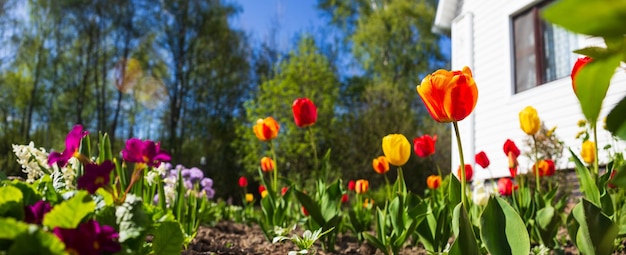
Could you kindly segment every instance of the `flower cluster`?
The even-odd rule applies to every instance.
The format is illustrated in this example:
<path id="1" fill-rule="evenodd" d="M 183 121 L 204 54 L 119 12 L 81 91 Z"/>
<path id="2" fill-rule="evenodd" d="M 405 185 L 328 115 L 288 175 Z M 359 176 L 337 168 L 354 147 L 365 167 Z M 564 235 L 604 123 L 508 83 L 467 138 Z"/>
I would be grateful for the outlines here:
<path id="1" fill-rule="evenodd" d="M 204 173 L 200 168 L 194 167 L 188 169 L 181 165 L 177 165 L 173 168 L 170 163 L 162 163 L 152 174 L 148 172 L 148 176 L 160 174 L 165 184 L 164 188 L 164 192 L 167 204 L 170 204 L 176 197 L 177 193 L 176 189 L 178 180 L 179 173 L 182 178 L 184 187 L 186 190 L 186 195 L 194 194 L 197 197 L 205 197 L 210 200 L 215 196 L 215 192 L 213 188 L 213 179 L 204 176 Z M 158 203 L 158 194 L 156 194 L 153 202 Z"/>

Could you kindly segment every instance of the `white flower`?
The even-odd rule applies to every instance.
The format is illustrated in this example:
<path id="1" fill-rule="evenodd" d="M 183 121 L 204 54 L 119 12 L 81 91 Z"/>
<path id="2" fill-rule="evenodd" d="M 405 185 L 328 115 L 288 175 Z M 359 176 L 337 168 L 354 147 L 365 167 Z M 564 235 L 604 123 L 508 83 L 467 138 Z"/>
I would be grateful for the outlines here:
<path id="1" fill-rule="evenodd" d="M 157 179 L 159 176 L 159 174 L 155 171 L 149 171 L 146 176 L 146 180 L 149 186 L 153 186 L 157 181 Z"/>
<path id="2" fill-rule="evenodd" d="M 22 167 L 22 171 L 27 174 L 27 180 L 30 184 L 42 176 L 47 173 L 51 173 L 50 168 L 47 163 L 48 161 L 48 154 L 43 147 L 38 149 L 34 147 L 34 143 L 32 141 L 27 145 L 12 145 L 13 151 L 17 157 L 17 161 Z"/>
<path id="3" fill-rule="evenodd" d="M 481 206 L 485 206 L 488 202 L 490 195 L 490 194 L 486 188 L 482 185 L 478 185 L 473 188 L 472 196 L 473 202 L 477 205 Z"/>

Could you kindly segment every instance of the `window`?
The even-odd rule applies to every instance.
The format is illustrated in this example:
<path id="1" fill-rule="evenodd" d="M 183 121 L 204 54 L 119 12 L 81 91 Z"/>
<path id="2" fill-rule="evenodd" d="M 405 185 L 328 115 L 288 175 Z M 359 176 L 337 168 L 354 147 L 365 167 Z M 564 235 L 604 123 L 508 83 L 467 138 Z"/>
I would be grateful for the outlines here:
<path id="1" fill-rule="evenodd" d="M 515 94 L 551 81 L 569 76 L 571 69 L 576 57 L 572 51 L 577 47 L 576 36 L 559 27 L 548 23 L 540 18 L 540 13 L 547 3 L 541 3 L 513 17 L 514 66 L 515 84 Z"/>

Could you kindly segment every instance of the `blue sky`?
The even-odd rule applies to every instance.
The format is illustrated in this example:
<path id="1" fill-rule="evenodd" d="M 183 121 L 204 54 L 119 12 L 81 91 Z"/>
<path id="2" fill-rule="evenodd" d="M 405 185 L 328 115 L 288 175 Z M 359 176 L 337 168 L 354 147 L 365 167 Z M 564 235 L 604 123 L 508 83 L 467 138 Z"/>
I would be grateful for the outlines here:
<path id="1" fill-rule="evenodd" d="M 320 11 L 315 8 L 317 0 L 232 0 L 242 7 L 242 11 L 237 18 L 233 20 L 235 26 L 242 28 L 252 35 L 255 41 L 264 41 L 268 39 L 271 27 L 275 21 L 279 23 L 278 38 L 278 43 L 281 48 L 287 47 L 297 33 L 302 32 L 316 32 L 325 27 L 327 22 Z"/>

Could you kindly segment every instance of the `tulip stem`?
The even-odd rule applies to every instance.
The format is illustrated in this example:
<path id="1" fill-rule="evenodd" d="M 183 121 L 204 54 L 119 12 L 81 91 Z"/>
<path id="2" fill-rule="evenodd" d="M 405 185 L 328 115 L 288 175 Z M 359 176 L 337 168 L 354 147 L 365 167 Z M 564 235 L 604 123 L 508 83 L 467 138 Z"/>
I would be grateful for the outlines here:
<path id="1" fill-rule="evenodd" d="M 271 140 L 270 139 L 269 143 L 272 155 L 272 157 L 274 161 L 273 178 L 273 182 L 272 184 L 273 192 L 277 192 L 275 194 L 279 193 L 278 192 L 278 176 L 277 171 L 278 165 L 274 146 Z"/>
<path id="2" fill-rule="evenodd" d="M 468 207 L 466 195 L 466 175 L 464 159 L 462 145 L 459 132 L 458 123 L 454 120 L 453 124 L 455 132 L 457 143 L 460 158 L 461 172 L 460 180 L 461 182 L 461 201 L 466 211 Z"/>
<path id="3" fill-rule="evenodd" d="M 307 129 L 308 129 L 311 146 L 314 156 L 314 170 L 316 171 L 320 171 L 319 166 L 319 161 L 317 153 L 316 145 L 314 135 L 313 129 L 310 125 Z M 327 174 L 325 169 L 324 167 L 321 169 L 322 173 L 322 177 L 325 182 L 327 177 L 326 174 Z"/>
<path id="4" fill-rule="evenodd" d="M 534 170 L 535 174 L 536 190 L 538 192 L 542 191 L 541 190 L 540 181 L 539 164 L 538 151 L 537 141 L 535 135 L 532 135 L 534 145 L 535 163 Z"/>
<path id="5" fill-rule="evenodd" d="M 383 173 L 386 185 L 387 200 L 390 201 L 392 196 L 391 195 L 391 190 L 389 181 L 387 176 L 386 173 L 384 175 Z"/>
<path id="6" fill-rule="evenodd" d="M 598 147 L 597 132 L 597 126 L 595 120 L 592 125 L 591 123 L 591 128 L 593 129 L 594 141 L 594 176 L 596 180 L 597 180 L 599 173 Z"/>

